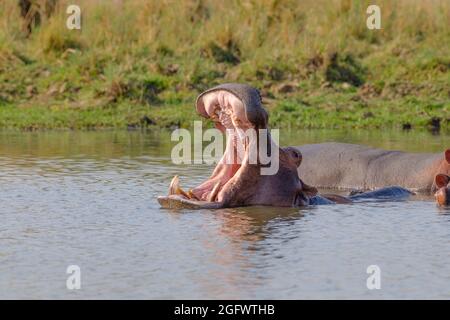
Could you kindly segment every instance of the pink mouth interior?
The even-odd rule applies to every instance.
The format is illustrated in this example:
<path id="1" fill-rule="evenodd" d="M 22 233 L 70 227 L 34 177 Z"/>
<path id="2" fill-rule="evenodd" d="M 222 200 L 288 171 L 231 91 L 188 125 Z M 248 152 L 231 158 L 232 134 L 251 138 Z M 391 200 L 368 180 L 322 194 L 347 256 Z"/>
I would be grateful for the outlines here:
<path id="1" fill-rule="evenodd" d="M 227 129 L 233 129 L 233 133 L 227 136 L 227 144 L 223 156 L 219 162 L 210 178 L 191 191 L 199 200 L 220 201 L 217 196 L 221 189 L 234 177 L 241 167 L 241 159 L 238 158 L 237 148 L 238 138 L 240 143 L 245 144 L 234 129 L 239 129 L 245 132 L 246 130 L 254 127 L 247 118 L 245 108 L 241 100 L 231 93 L 225 90 L 219 90 L 205 94 L 198 103 L 198 112 L 205 117 L 212 119 L 215 123 L 217 128 L 223 132 Z M 234 159 L 233 163 L 227 163 L 226 159 L 230 159 Z M 211 197 L 214 188 L 218 183 L 219 185 L 214 191 L 214 195 Z"/>

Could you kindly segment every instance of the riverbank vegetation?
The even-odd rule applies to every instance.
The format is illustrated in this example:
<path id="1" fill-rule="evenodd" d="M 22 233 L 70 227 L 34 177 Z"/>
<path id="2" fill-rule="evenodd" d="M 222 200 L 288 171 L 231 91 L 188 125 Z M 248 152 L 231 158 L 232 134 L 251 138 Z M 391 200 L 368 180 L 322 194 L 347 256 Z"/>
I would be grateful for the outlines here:
<path id="1" fill-rule="evenodd" d="M 373 128 L 396 127 L 405 129 L 430 127 L 448 129 L 450 124 L 450 2 L 445 0 L 352 1 L 346 0 L 260 0 L 224 1 L 202 0 L 171 1 L 117 0 L 113 1 L 87 0 L 56 1 L 50 13 L 42 11 L 38 20 L 28 21 L 22 17 L 18 1 L 8 0 L 0 2 L 0 128 L 40 129 L 45 128 L 134 128 L 143 126 L 166 127 L 189 127 L 196 118 L 193 105 L 196 95 L 207 88 L 225 82 L 244 82 L 260 88 L 273 127 L 283 128 Z M 68 4 L 79 4 L 82 14 L 82 30 L 66 29 L 66 8 Z M 374 2 L 381 7 L 382 30 L 369 30 L 366 26 L 366 7 Z"/>

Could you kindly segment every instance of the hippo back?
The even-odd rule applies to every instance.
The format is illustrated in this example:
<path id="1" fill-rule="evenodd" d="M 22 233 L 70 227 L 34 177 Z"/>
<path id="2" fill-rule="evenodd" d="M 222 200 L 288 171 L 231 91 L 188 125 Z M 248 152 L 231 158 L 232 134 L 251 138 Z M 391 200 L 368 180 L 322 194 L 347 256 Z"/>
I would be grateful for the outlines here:
<path id="1" fill-rule="evenodd" d="M 305 145 L 298 147 L 303 156 L 303 161 L 299 169 L 299 175 L 305 182 L 320 188 L 355 189 L 366 190 L 396 185 L 418 191 L 429 191 L 433 182 L 433 173 L 439 165 L 441 154 L 417 153 L 407 153 L 399 151 L 393 151 L 378 149 L 360 145 L 330 142 L 326 143 Z"/>

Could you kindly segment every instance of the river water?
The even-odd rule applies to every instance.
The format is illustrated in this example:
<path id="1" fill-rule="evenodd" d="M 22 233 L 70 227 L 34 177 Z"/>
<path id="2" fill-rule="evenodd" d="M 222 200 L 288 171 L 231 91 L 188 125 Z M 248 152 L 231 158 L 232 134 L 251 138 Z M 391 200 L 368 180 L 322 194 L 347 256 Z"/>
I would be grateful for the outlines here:
<path id="1" fill-rule="evenodd" d="M 414 197 L 406 201 L 323 206 L 300 209 L 257 207 L 218 210 L 176 211 L 160 209 L 155 196 L 166 194 L 171 178 L 178 173 L 183 187 L 193 187 L 208 177 L 213 167 L 202 165 L 174 165 L 169 158 L 173 144 L 167 132 L 114 131 L 92 132 L 45 132 L 31 133 L 3 131 L 0 137 L 0 298 L 63 299 L 207 299 L 266 299 L 355 298 L 359 299 L 388 298 L 450 298 L 450 209 L 437 208 L 431 197 Z M 362 143 L 378 147 L 411 151 L 440 152 L 449 146 L 450 137 L 444 134 L 432 135 L 426 132 L 366 131 L 296 131 L 281 134 L 281 145 L 297 145 L 314 142 L 335 141 Z M 378 266 L 381 289 L 369 290 L 366 283 L 369 276 L 366 269 L 372 265 Z M 67 268 L 72 265 L 79 266 L 81 289 L 67 289 L 67 279 L 78 274 L 67 274 Z"/>

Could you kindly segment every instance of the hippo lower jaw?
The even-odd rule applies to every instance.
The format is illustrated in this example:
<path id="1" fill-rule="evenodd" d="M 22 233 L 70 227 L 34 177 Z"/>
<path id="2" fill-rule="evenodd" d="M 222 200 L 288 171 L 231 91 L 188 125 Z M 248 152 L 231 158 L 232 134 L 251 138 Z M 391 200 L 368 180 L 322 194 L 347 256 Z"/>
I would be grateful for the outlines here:
<path id="1" fill-rule="evenodd" d="M 227 184 L 236 174 L 238 170 L 232 169 L 233 170 L 227 169 L 226 165 L 219 165 L 215 168 L 220 172 L 218 174 L 214 175 L 197 187 L 186 192 L 179 186 L 179 180 L 178 175 L 174 177 L 169 187 L 169 192 L 168 196 L 159 196 L 157 199 L 160 204 L 163 208 L 168 208 L 175 209 L 179 208 L 196 209 L 212 209 L 226 207 L 222 199 L 227 196 L 224 190 Z"/>
<path id="2" fill-rule="evenodd" d="M 159 203 L 163 208 L 172 209 L 218 209 L 224 207 L 223 203 L 217 202 L 211 202 L 203 201 L 188 199 L 182 196 L 176 195 L 169 195 L 167 196 L 159 196 L 157 199 Z"/>

